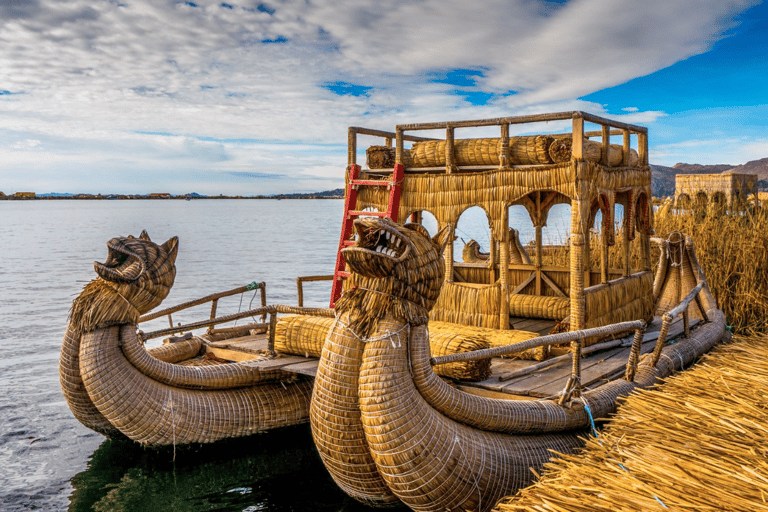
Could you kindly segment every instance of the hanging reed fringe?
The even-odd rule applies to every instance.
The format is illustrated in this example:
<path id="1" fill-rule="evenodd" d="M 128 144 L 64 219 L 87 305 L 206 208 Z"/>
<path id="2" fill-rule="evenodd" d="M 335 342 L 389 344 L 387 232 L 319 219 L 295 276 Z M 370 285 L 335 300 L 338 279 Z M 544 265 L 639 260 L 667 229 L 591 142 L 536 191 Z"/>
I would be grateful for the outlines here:
<path id="1" fill-rule="evenodd" d="M 725 510 L 768 511 L 768 451 L 765 440 L 768 436 L 765 405 L 768 400 L 765 383 L 768 378 L 768 336 L 761 334 L 737 339 L 734 343 L 718 347 L 697 366 L 669 379 L 657 389 L 642 391 L 629 397 L 598 437 L 590 437 L 584 450 L 575 455 L 567 455 L 546 465 L 546 472 L 537 483 L 499 502 L 493 510 L 497 512 L 530 511 L 622 511 L 626 512 L 656 510 L 720 511 Z"/>
<path id="2" fill-rule="evenodd" d="M 558 163 L 570 161 L 572 154 L 572 145 L 573 141 L 572 137 L 562 137 L 553 140 L 548 149 L 548 153 L 553 162 Z M 595 162 L 599 162 L 601 158 L 602 144 L 588 139 L 584 139 L 583 146 L 583 158 L 588 161 Z M 623 146 L 612 144 L 609 146 L 608 159 L 608 165 L 612 167 L 617 167 L 622 165 L 623 159 Z M 628 164 L 629 167 L 636 167 L 639 162 L 639 157 L 637 153 L 634 149 L 630 149 L 630 154 Z"/>

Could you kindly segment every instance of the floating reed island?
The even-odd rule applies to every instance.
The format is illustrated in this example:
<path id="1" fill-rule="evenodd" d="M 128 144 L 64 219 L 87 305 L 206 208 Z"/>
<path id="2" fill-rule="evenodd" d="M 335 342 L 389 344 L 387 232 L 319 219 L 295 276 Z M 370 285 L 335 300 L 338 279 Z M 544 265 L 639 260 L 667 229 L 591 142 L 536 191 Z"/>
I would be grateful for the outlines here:
<path id="1" fill-rule="evenodd" d="M 662 386 L 630 396 L 609 423 L 596 436 L 590 436 L 583 451 L 546 464 L 544 475 L 536 484 L 500 501 L 494 509 L 498 512 L 529 511 L 647 511 L 651 510 L 740 511 L 768 511 L 768 467 L 765 382 L 768 377 L 768 339 L 765 334 L 754 334 L 747 337 L 736 337 L 734 343 L 719 347 L 693 368 L 670 378 Z"/>
<path id="2" fill-rule="evenodd" d="M 61 387 L 77 419 L 108 436 L 125 436 L 148 445 L 215 441 L 309 420 L 317 450 L 336 483 L 357 500 L 382 507 L 402 503 L 416 510 L 489 510 L 499 499 L 527 485 L 555 453 L 569 453 L 581 446 L 591 424 L 615 412 L 620 399 L 687 366 L 725 336 L 725 318 L 713 299 L 690 237 L 678 232 L 655 238 L 645 128 L 578 112 L 484 120 L 400 125 L 392 132 L 353 127 L 349 129 L 345 205 L 334 275 L 298 277 L 298 306 L 263 306 L 233 315 L 217 315 L 217 299 L 243 288 L 154 312 L 173 284 L 176 239 L 156 246 L 146 236 L 113 238 L 107 263 L 95 265 L 98 276 L 75 301 L 61 355 Z M 453 243 L 461 214 L 471 207 L 483 208 L 491 238 L 486 250 L 472 244 L 455 259 Z M 560 247 L 544 244 L 546 223 L 555 205 L 571 208 L 568 241 Z M 303 308 L 303 281 L 333 280 L 329 308 Z M 523 208 L 536 232 L 533 244 L 521 244 L 509 209 Z M 170 315 L 201 303 L 211 303 L 210 317 L 175 327 Z M 358 137 L 374 138 L 365 170 L 357 164 Z M 138 330 L 141 322 L 167 315 L 171 327 L 147 333 Z M 242 326 L 221 327 L 232 320 L 263 315 L 262 319 Z M 162 347 L 145 350 L 143 341 L 168 335 Z M 527 135 L 549 124 L 564 133 Z M 456 137 L 463 132 L 482 132 L 479 138 Z M 425 226 L 430 216 L 438 226 L 431 234 Z M 499 130 L 499 137 L 486 137 L 489 129 Z"/>

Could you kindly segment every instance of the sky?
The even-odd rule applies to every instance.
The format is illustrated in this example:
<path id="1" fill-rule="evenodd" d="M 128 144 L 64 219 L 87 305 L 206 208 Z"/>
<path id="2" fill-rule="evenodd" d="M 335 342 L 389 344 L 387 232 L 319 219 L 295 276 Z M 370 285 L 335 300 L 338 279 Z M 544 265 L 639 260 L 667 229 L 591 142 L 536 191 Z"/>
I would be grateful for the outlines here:
<path id="1" fill-rule="evenodd" d="M 124 194 L 155 192 L 246 195 L 320 191 L 343 187 L 348 125 L 393 131 L 396 124 L 471 119 L 578 110 L 648 127 L 650 162 L 671 167 L 675 162 L 736 165 L 768 156 L 768 5 L 752 0 L 493 0 L 472 2 L 456 0 L 288 0 L 282 1 L 0 0 L 0 192 Z"/>

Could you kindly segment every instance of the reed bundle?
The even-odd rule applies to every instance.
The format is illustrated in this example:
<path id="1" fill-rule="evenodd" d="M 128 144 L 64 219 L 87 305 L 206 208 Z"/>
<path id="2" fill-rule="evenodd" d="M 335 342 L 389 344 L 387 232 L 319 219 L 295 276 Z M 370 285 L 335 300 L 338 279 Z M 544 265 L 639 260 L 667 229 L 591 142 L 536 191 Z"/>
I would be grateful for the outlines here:
<path id="1" fill-rule="evenodd" d="M 519 294 L 510 294 L 510 315 L 531 318 L 542 318 L 556 320 L 560 321 L 570 314 L 570 302 L 568 298 L 553 296 L 543 296 Z"/>
<path id="2" fill-rule="evenodd" d="M 476 287 L 447 282 L 443 284 L 439 298 L 430 313 L 430 319 L 439 321 L 478 327 L 486 327 L 493 328 L 498 327 L 500 306 L 501 291 L 499 285 Z"/>
<path id="3" fill-rule="evenodd" d="M 550 145 L 548 149 L 548 153 L 553 162 L 558 163 L 571 161 L 573 140 L 572 137 L 562 137 L 554 140 Z M 583 144 L 583 159 L 592 162 L 598 162 L 601 160 L 602 144 L 588 139 L 584 139 Z M 623 161 L 623 146 L 614 144 L 610 144 L 608 152 L 608 165 L 612 167 L 617 167 L 622 165 Z M 637 167 L 639 163 L 639 157 L 637 153 L 634 149 L 630 149 L 630 153 L 627 165 L 631 167 Z"/>
<path id="4" fill-rule="evenodd" d="M 501 330 L 489 328 L 475 327 L 468 326 L 436 321 L 430 321 L 429 325 L 430 341 L 431 348 L 435 346 L 431 342 L 433 336 L 452 333 L 460 333 L 470 339 L 477 339 L 478 343 L 483 343 L 489 348 L 511 345 L 518 342 L 537 337 L 539 333 L 519 330 Z M 546 347 L 539 347 L 505 357 L 513 358 L 526 359 L 542 360 L 546 358 Z M 431 357 L 437 357 L 437 354 L 433 352 Z"/>
<path id="5" fill-rule="evenodd" d="M 631 320 L 640 319 L 650 320 L 653 314 L 653 301 L 652 297 L 653 281 L 653 272 L 641 272 L 622 279 L 598 285 L 585 289 L 585 309 L 586 313 L 585 324 L 588 328 Z"/>
<path id="6" fill-rule="evenodd" d="M 328 318 L 297 315 L 280 317 L 275 328 L 275 348 L 280 352 L 308 357 L 321 357 L 323 345 L 334 322 L 335 318 Z M 470 329 L 461 330 L 462 326 L 456 325 L 454 329 L 431 330 L 429 340 L 433 356 L 441 356 L 487 348 L 491 345 L 487 339 Z M 435 366 L 435 372 L 439 375 L 456 379 L 471 380 L 484 380 L 490 376 L 490 360 L 480 360 L 452 363 Z"/>
<path id="7" fill-rule="evenodd" d="M 493 510 L 499 512 L 538 510 L 565 511 L 624 511 L 673 510 L 710 511 L 733 510 L 768 511 L 768 451 L 765 440 L 768 435 L 765 407 L 768 397 L 764 383 L 768 377 L 768 336 L 754 335 L 716 349 L 697 366 L 670 379 L 657 389 L 642 391 L 629 397 L 598 437 L 590 437 L 584 450 L 578 454 L 565 456 L 546 465 L 544 475 L 536 484 L 500 501 Z"/>

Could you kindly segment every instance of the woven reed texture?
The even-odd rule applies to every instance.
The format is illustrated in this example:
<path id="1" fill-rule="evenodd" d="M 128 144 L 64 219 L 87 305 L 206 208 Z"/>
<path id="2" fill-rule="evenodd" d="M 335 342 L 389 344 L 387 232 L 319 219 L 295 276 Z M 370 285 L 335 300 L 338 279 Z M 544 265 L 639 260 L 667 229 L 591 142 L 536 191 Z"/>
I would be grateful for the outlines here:
<path id="1" fill-rule="evenodd" d="M 415 386 L 408 360 L 408 344 L 393 342 L 390 336 L 366 342 L 359 382 L 359 401 L 362 421 L 368 446 L 384 480 L 396 496 L 414 510 L 443 511 L 459 507 L 465 510 L 487 510 L 502 496 L 531 482 L 534 476 L 530 468 L 539 469 L 552 455 L 549 450 L 568 453 L 582 443 L 576 434 L 548 434 L 530 437 L 521 435 L 515 436 L 484 431 L 447 418 L 428 404 Z M 381 334 L 399 331 L 403 322 L 380 322 Z M 421 343 L 426 344 L 425 330 L 421 329 Z"/>
<path id="2" fill-rule="evenodd" d="M 502 142 L 500 138 L 482 138 L 478 139 L 454 139 L 454 164 L 458 166 L 494 166 L 500 164 L 499 156 L 502 150 Z M 554 163 L 549 155 L 548 148 L 554 139 L 545 135 L 509 137 L 509 165 L 539 165 Z M 415 142 L 410 150 L 411 166 L 415 168 L 426 167 L 437 167 L 446 165 L 446 141 L 442 140 Z"/>
<path id="3" fill-rule="evenodd" d="M 585 321 L 587 327 L 593 327 L 630 320 L 642 319 L 648 321 L 653 317 L 653 300 L 652 296 L 653 284 L 653 272 L 640 272 L 627 277 L 612 281 L 585 289 L 586 312 Z M 688 291 L 698 284 L 694 281 Z M 675 304 L 679 303 L 679 299 Z"/>
<path id="4" fill-rule="evenodd" d="M 109 254 L 105 264 L 97 263 L 93 265 L 99 277 L 86 285 L 81 293 L 73 302 L 66 332 L 62 342 L 59 365 L 60 383 L 64 397 L 76 418 L 85 426 L 110 438 L 122 437 L 121 433 L 96 408 L 83 383 L 80 365 L 81 336 L 85 333 L 109 325 L 136 322 L 141 315 L 158 306 L 167 295 L 175 279 L 175 261 L 178 250 L 178 239 L 174 237 L 159 245 L 152 242 L 144 230 L 139 237 L 115 237 L 108 242 Z"/>
<path id="5" fill-rule="evenodd" d="M 321 357 L 322 347 L 335 320 L 331 318 L 323 318 L 295 315 L 279 318 L 275 330 L 275 349 L 284 353 L 302 355 L 309 357 Z M 445 329 L 432 333 L 430 344 L 433 355 L 439 356 L 465 352 L 490 347 L 487 339 L 459 325 L 453 325 L 454 330 Z M 490 360 L 481 360 L 452 363 L 435 367 L 435 372 L 442 376 L 457 379 L 479 381 L 490 377 Z"/>
<path id="6" fill-rule="evenodd" d="M 588 206 L 599 193 L 608 193 L 616 189 L 632 190 L 635 197 L 643 193 L 650 197 L 651 174 L 649 167 L 611 169 L 592 162 L 565 163 L 517 169 L 493 170 L 473 173 L 411 174 L 404 180 L 398 218 L 405 219 L 411 212 L 427 210 L 434 215 L 440 226 L 455 225 L 462 213 L 471 206 L 482 206 L 491 220 L 491 232 L 494 239 L 502 240 L 508 227 L 504 221 L 509 205 L 524 204 L 528 195 L 536 191 L 552 191 L 562 195 L 564 200 L 584 197 Z M 378 187 L 364 187 L 358 191 L 358 208 L 372 207 L 380 211 L 386 211 L 389 192 Z"/>
<path id="7" fill-rule="evenodd" d="M 274 428 L 296 424 L 307 421 L 312 382 L 308 378 L 296 377 L 291 380 L 266 382 L 253 386 L 210 390 L 186 389 L 162 383 L 147 376 L 136 368 L 123 353 L 126 348 L 141 347 L 134 324 L 101 329 L 84 335 L 80 352 L 83 383 L 94 404 L 109 422 L 129 438 L 142 444 L 152 446 L 212 442 L 225 438 L 245 436 Z M 208 370 L 238 374 L 230 369 L 238 364 L 194 368 L 170 365 L 176 373 L 200 374 Z M 210 383 L 211 387 L 226 385 L 221 380 Z M 183 381 L 195 381 L 190 376 L 184 376 Z M 159 367 L 168 364 L 155 360 Z M 145 359 L 152 359 L 144 350 Z"/>
<path id="8" fill-rule="evenodd" d="M 548 149 L 548 153 L 553 162 L 558 163 L 570 161 L 572 154 L 572 145 L 573 141 L 572 137 L 562 137 L 553 140 Z M 595 162 L 599 162 L 601 158 L 602 144 L 588 139 L 584 139 L 583 146 L 583 158 L 588 161 Z M 609 145 L 608 160 L 608 165 L 612 167 L 617 167 L 622 165 L 623 161 L 623 146 L 614 144 Z M 639 157 L 637 153 L 634 149 L 630 149 L 630 154 L 628 164 L 629 167 L 637 167 L 639 164 Z"/>
<path id="9" fill-rule="evenodd" d="M 568 298 L 553 296 L 542 296 L 518 294 L 510 294 L 510 315 L 529 318 L 542 318 L 560 321 L 569 315 L 570 301 Z"/>
<path id="10" fill-rule="evenodd" d="M 717 348 L 695 367 L 669 379 L 657 388 L 630 396 L 597 438 L 589 437 L 585 450 L 547 465 L 545 474 L 536 484 L 502 500 L 493 510 L 500 512 L 539 510 L 546 511 L 641 511 L 656 510 L 711 511 L 733 510 L 767 511 L 766 494 L 768 490 L 768 467 L 765 382 L 768 378 L 768 337 L 763 334 L 745 338 L 736 338 L 735 342 Z"/>
<path id="11" fill-rule="evenodd" d="M 499 284 L 480 288 L 465 286 L 453 283 L 444 283 L 439 297 L 430 314 L 430 320 L 480 327 L 498 328 L 501 293 Z"/>
<path id="12" fill-rule="evenodd" d="M 462 325 L 436 321 L 429 321 L 429 329 L 430 343 L 432 351 L 432 357 L 438 357 L 432 342 L 433 337 L 439 334 L 448 333 L 461 333 L 466 336 L 474 338 L 479 340 L 490 348 L 510 345 L 518 342 L 537 337 L 538 333 L 519 330 L 502 330 Z M 545 354 L 544 350 L 532 349 L 509 357 L 525 359 L 543 359 Z M 438 369 L 440 365 L 434 368 L 435 373 L 439 373 Z M 459 353 L 455 351 L 452 353 Z"/>
<path id="13" fill-rule="evenodd" d="M 398 306 L 399 297 L 393 294 L 391 275 L 379 268 L 393 258 L 370 250 L 355 252 L 350 266 L 354 277 L 362 271 L 365 285 L 353 289 L 338 305 L 340 316 L 324 347 L 314 391 L 311 412 L 312 430 L 322 458 L 335 480 L 356 499 L 392 503 L 383 490 L 389 488 L 394 495 L 415 510 L 488 510 L 501 495 L 532 481 L 531 467 L 540 467 L 553 454 L 548 450 L 571 451 L 581 442 L 572 430 L 589 426 L 586 404 L 595 418 L 604 418 L 616 411 L 617 401 L 637 387 L 646 387 L 694 360 L 724 335 L 724 318 L 721 312 L 711 308 L 707 314 L 712 321 L 695 330 L 690 337 L 664 347 L 657 366 L 652 366 L 648 357 L 639 364 L 633 381 L 615 380 L 588 391 L 565 406 L 546 400 L 501 400 L 466 394 L 438 378 L 429 365 L 429 341 L 423 313 Z M 432 291 L 431 280 L 439 283 L 442 276 L 436 244 L 431 251 L 416 253 L 397 261 L 406 268 L 410 259 L 422 280 L 419 289 Z M 379 222 L 390 229 L 390 221 L 367 219 L 363 224 L 374 232 Z M 541 432 L 535 436 L 511 436 L 500 432 Z M 392 269 L 405 282 L 409 273 Z M 432 306 L 436 296 L 430 295 L 426 309 Z M 366 244 L 364 235 L 357 244 Z M 571 431 L 548 434 L 554 430 Z M 375 321 L 365 318 L 375 314 Z"/>

